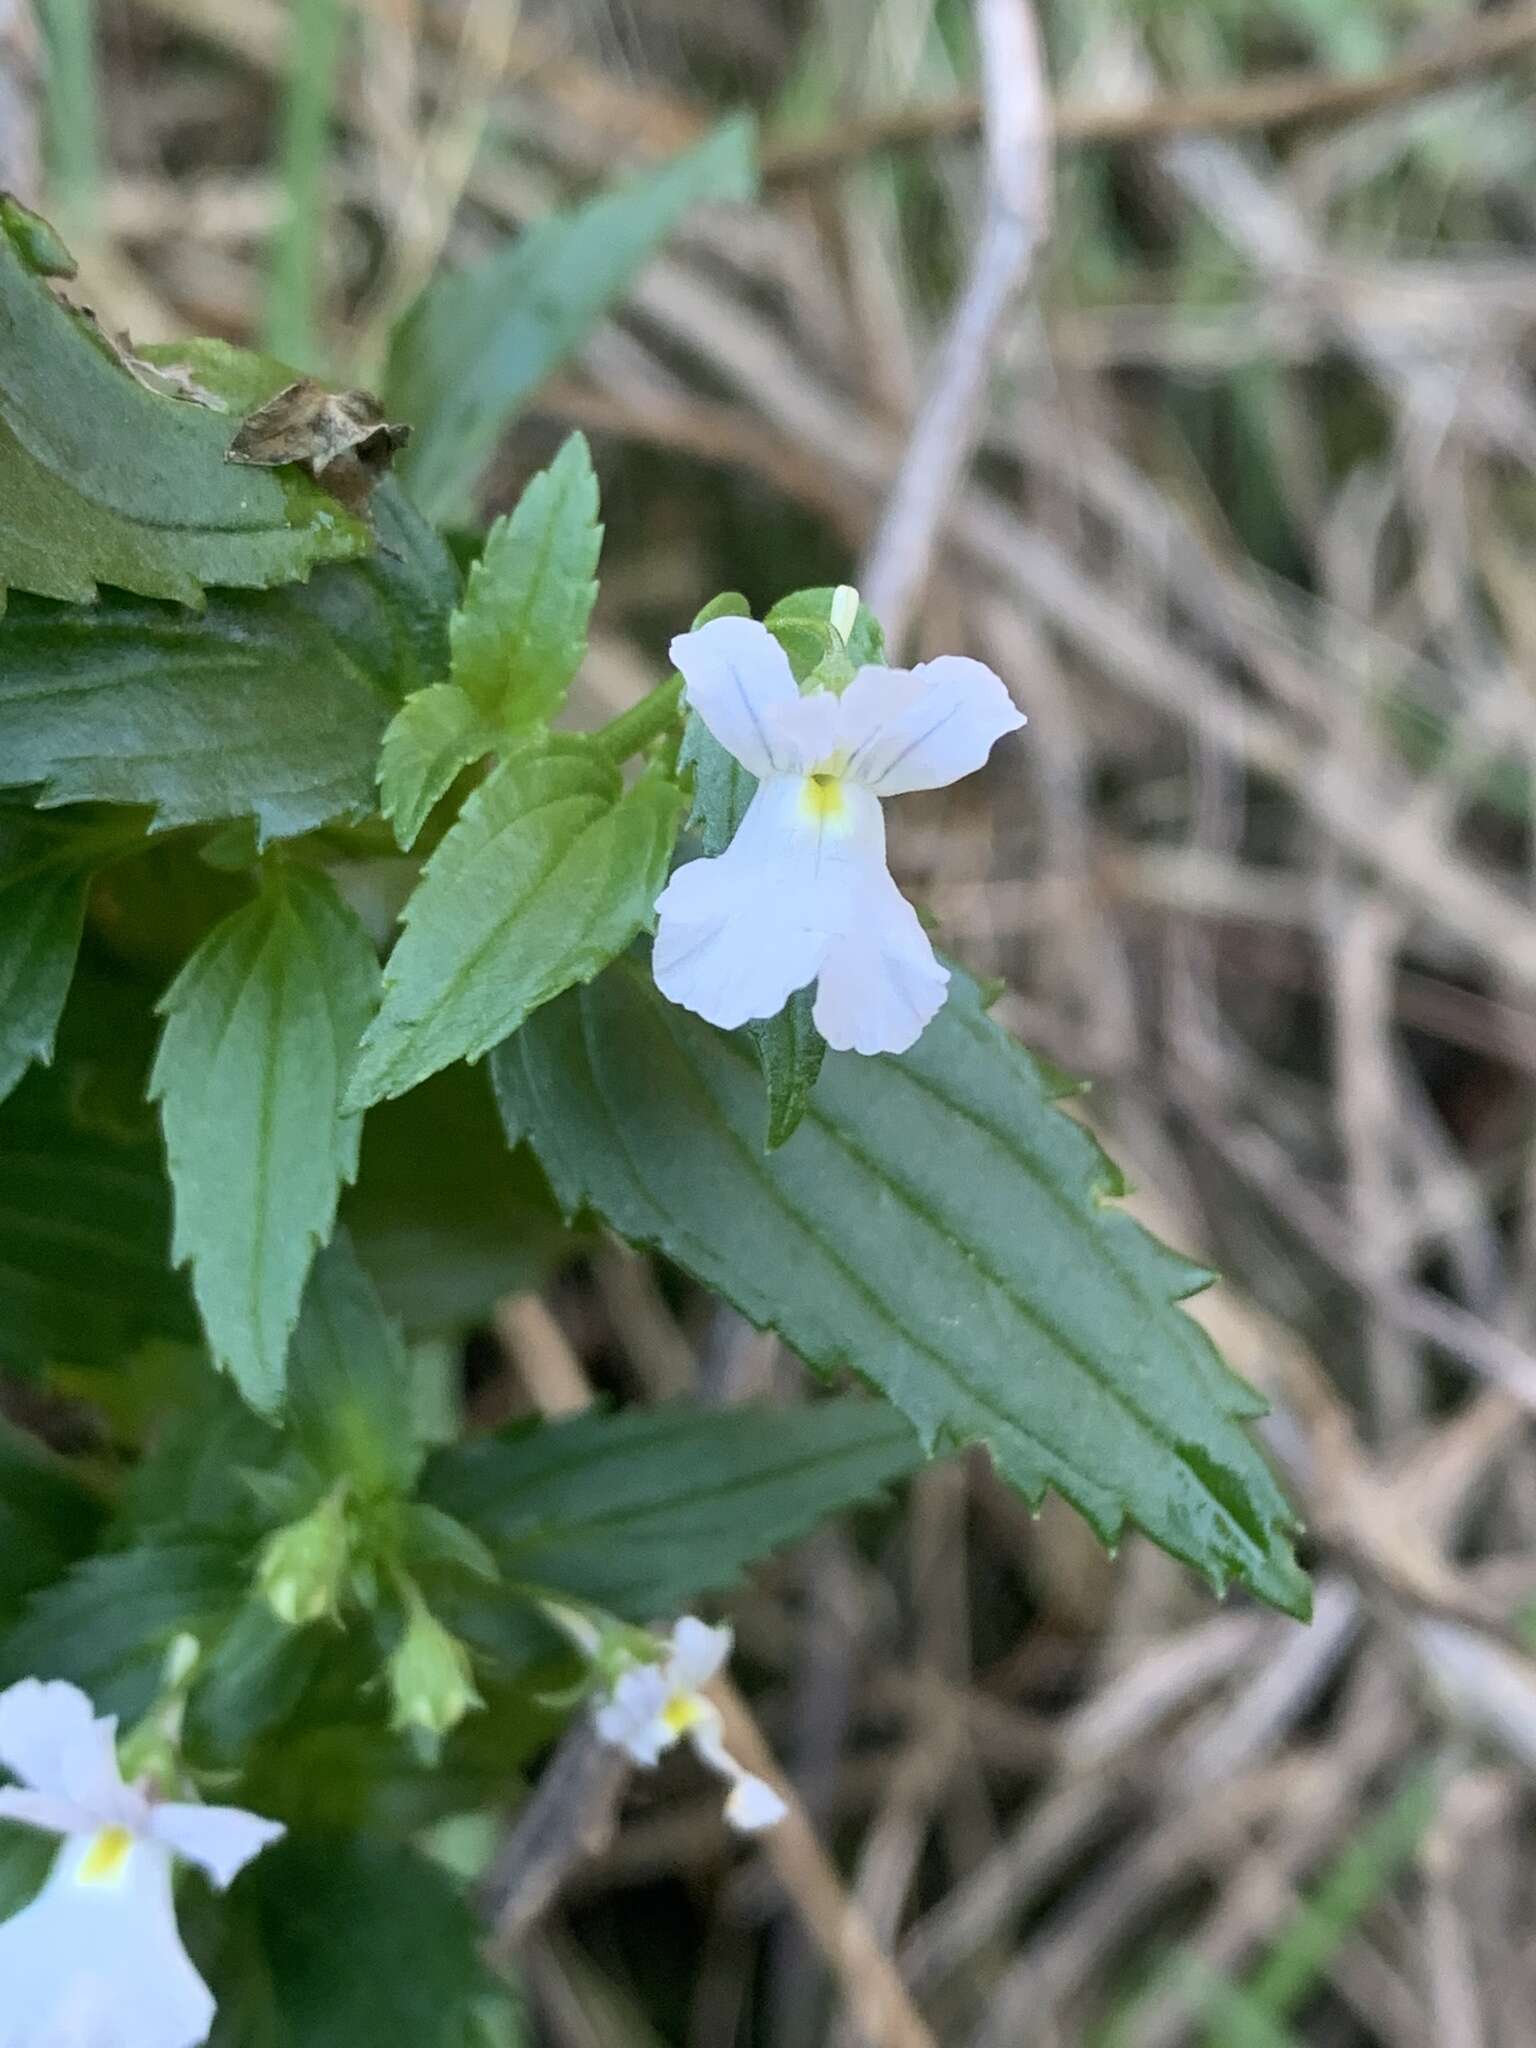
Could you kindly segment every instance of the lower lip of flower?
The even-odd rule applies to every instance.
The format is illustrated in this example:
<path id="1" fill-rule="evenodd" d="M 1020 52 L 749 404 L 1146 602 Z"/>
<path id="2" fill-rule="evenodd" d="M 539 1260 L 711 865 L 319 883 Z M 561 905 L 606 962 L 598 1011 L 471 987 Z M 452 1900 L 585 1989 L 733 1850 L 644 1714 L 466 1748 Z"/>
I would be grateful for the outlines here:
<path id="1" fill-rule="evenodd" d="M 662 1710 L 661 1719 L 672 1734 L 682 1736 L 702 1718 L 701 1703 L 692 1695 L 682 1694 L 671 1698 Z"/>

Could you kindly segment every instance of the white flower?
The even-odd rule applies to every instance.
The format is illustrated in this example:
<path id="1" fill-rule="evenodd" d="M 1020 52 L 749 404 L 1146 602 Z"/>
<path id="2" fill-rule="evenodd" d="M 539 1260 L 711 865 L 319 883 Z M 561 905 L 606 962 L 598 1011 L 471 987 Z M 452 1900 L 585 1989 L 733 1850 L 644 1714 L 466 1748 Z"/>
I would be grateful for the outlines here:
<path id="1" fill-rule="evenodd" d="M 0 1763 L 20 1784 L 0 1791 L 0 1817 L 60 1835 L 65 1843 L 44 1888 L 30 1904 L 0 1926 L 0 2048 L 195 2048 L 207 2038 L 215 2003 L 182 1946 L 172 1900 L 172 1858 L 194 1861 L 222 1889 L 254 1856 L 284 1831 L 279 1825 L 237 1809 L 155 1800 L 122 1778 L 115 1746 L 115 1719 L 95 1717 L 90 1699 L 71 1684 L 28 1679 L 0 1693 Z"/>
<path id="2" fill-rule="evenodd" d="M 1025 723 L 996 674 L 977 661 L 950 655 L 908 670 L 863 666 L 840 695 L 821 690 L 801 695 L 784 651 L 765 625 L 724 616 L 673 640 L 670 657 L 685 679 L 687 699 L 715 737 L 760 783 L 738 831 L 724 854 L 680 866 L 658 900 L 659 926 L 653 956 L 655 980 L 666 997 L 726 1029 L 776 1014 L 793 992 L 817 981 L 813 1022 L 831 1048 L 871 1054 L 909 1049 L 941 1006 L 948 981 L 913 909 L 900 895 L 886 865 L 881 797 L 948 785 L 982 766 L 996 740 Z"/>
<path id="3" fill-rule="evenodd" d="M 726 1751 L 720 1712 L 701 1690 L 724 1666 L 733 1644 L 729 1627 L 712 1627 L 687 1615 L 674 1625 L 665 1662 L 634 1664 L 619 1675 L 594 1720 L 599 1735 L 643 1766 L 654 1766 L 664 1752 L 686 1737 L 704 1762 L 732 1785 L 724 1810 L 727 1821 L 741 1832 L 754 1832 L 776 1824 L 787 1812 L 783 1801 L 768 1783 L 747 1771 Z"/>

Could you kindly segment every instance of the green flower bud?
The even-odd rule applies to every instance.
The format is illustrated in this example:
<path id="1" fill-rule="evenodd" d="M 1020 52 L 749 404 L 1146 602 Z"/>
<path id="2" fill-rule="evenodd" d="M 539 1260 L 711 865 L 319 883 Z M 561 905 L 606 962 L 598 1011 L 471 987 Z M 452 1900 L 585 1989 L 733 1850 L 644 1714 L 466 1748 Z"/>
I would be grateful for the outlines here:
<path id="1" fill-rule="evenodd" d="M 299 1627 L 336 1614 L 351 1560 L 352 1533 L 343 1489 L 338 1488 L 328 1495 L 310 1514 L 274 1532 L 263 1548 L 256 1570 L 256 1585 L 278 1619 L 288 1626 Z"/>
<path id="2" fill-rule="evenodd" d="M 407 1628 L 389 1659 L 387 1673 L 393 1703 L 392 1726 L 401 1731 L 417 1729 L 436 1739 L 447 1735 L 471 1711 L 485 1704 L 475 1686 L 467 1648 L 432 1615 L 418 1595 L 411 1593 Z"/>

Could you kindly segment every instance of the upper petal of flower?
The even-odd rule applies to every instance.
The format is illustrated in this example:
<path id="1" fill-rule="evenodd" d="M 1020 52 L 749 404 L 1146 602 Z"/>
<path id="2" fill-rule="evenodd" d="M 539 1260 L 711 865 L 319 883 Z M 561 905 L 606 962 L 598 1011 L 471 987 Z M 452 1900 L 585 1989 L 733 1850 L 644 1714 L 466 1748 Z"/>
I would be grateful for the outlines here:
<path id="1" fill-rule="evenodd" d="M 148 1826 L 149 1835 L 184 1859 L 198 1865 L 219 1889 L 225 1889 L 252 1858 L 286 1833 L 282 1825 L 238 1808 L 166 1801 L 151 1808 Z"/>
<path id="2" fill-rule="evenodd" d="M 116 1718 L 97 1718 L 88 1695 L 68 1682 L 26 1679 L 0 1693 L 0 1764 L 27 1787 L 68 1800 L 100 1820 L 126 1820 L 124 1787 L 115 1750 Z M 138 1804 L 130 1793 L 126 1803 Z"/>
<path id="3" fill-rule="evenodd" d="M 57 1794 L 7 1788 L 0 1790 L 0 1818 L 45 1831 L 63 1835 L 92 1832 L 99 1825 L 98 1816 Z"/>
<path id="4" fill-rule="evenodd" d="M 961 656 L 944 656 L 910 670 L 862 667 L 839 699 L 842 744 L 846 754 L 846 774 L 884 797 L 947 785 L 981 768 L 997 739 L 1026 723 L 995 673 L 980 662 Z"/>
<path id="5" fill-rule="evenodd" d="M 641 1765 L 654 1765 L 678 1737 L 663 1718 L 670 1690 L 660 1665 L 642 1664 L 620 1674 L 607 1701 L 595 1712 L 594 1723 L 601 1739 L 622 1749 Z"/>
<path id="6" fill-rule="evenodd" d="M 910 1048 L 942 1005 L 950 974 L 937 960 L 921 922 L 883 867 L 870 873 L 846 925 L 825 952 L 812 1013 L 816 1027 L 831 1049 L 867 1054 L 904 1052 Z"/>
<path id="7" fill-rule="evenodd" d="M 114 1881 L 89 1883 L 80 1872 L 93 1847 L 88 1839 L 65 1850 L 38 1898 L 0 1928 L 0 2048 L 185 2048 L 197 2048 L 206 2038 L 215 2015 L 214 2001 L 184 1950 L 173 1914 L 169 1854 L 152 1842 L 136 1842 Z"/>
<path id="8" fill-rule="evenodd" d="M 765 626 L 747 618 L 723 617 L 671 640 L 670 657 L 685 679 L 687 701 L 697 711 L 715 738 L 744 766 L 758 778 L 791 770 L 795 756 L 782 731 L 785 715 L 792 714 L 800 696 L 786 654 Z"/>
<path id="9" fill-rule="evenodd" d="M 672 1633 L 672 1653 L 667 1666 L 667 1676 L 674 1690 L 693 1692 L 703 1687 L 725 1666 L 731 1652 L 734 1632 L 727 1626 L 710 1626 L 694 1616 L 683 1616 L 675 1623 Z"/>
<path id="10" fill-rule="evenodd" d="M 659 920 L 652 970 L 661 993 L 725 1030 L 778 1012 L 791 994 L 816 978 L 832 936 L 843 927 L 852 895 L 870 864 L 884 872 L 884 833 L 878 803 L 865 789 L 843 785 L 822 794 L 804 778 L 775 776 L 761 784 L 731 845 L 718 859 L 690 862 L 676 871 L 657 902 Z"/>

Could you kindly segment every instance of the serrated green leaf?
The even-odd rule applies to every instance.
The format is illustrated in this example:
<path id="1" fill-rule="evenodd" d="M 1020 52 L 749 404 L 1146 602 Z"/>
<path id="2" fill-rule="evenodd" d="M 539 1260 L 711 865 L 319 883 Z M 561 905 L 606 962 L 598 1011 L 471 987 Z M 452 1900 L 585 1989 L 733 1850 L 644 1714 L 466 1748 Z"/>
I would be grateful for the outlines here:
<path id="1" fill-rule="evenodd" d="M 0 1111 L 0 1367 L 34 1370 L 48 1364 L 115 1367 L 145 1338 L 194 1338 L 197 1326 L 185 1281 L 169 1267 L 170 1195 L 155 1117 L 142 1098 L 151 1042 L 147 1001 L 139 1008 L 132 991 L 99 978 L 82 975 L 68 1005 L 55 1065 L 29 1073 Z"/>
<path id="2" fill-rule="evenodd" d="M 281 1401 L 286 1350 L 314 1251 L 329 1237 L 340 1189 L 356 1172 L 360 1120 L 340 1111 L 341 1082 L 375 999 L 379 976 L 373 947 L 358 920 L 323 876 L 283 867 L 266 876 L 260 896 L 211 931 L 161 1001 L 165 1025 L 149 1091 L 159 1101 L 176 1201 L 174 1259 L 191 1265 L 192 1283 L 214 1358 L 258 1410 L 271 1413 Z"/>
<path id="3" fill-rule="evenodd" d="M 413 693 L 400 708 L 384 734 L 379 765 L 380 808 L 393 825 L 397 843 L 405 850 L 413 845 L 425 821 L 461 769 L 496 749 L 498 734 L 463 691 L 451 683 L 437 683 Z"/>
<path id="4" fill-rule="evenodd" d="M 209 2048 L 362 2048 L 362 2044 L 397 2042 L 416 2048 L 466 2048 L 479 2008 L 495 1989 L 480 1955 L 481 1929 L 449 1875 L 412 1848 L 362 1837 L 296 1833 L 260 1857 L 242 1880 L 231 1909 L 246 1923 L 247 1940 L 229 1939 L 211 1977 L 220 2010 Z"/>
<path id="5" fill-rule="evenodd" d="M 65 601 L 90 603 L 102 582 L 145 596 L 198 604 L 207 585 L 263 588 L 306 576 L 317 564 L 359 558 L 372 545 L 367 526 L 300 474 L 277 476 L 229 464 L 225 455 L 239 421 L 229 414 L 150 391 L 130 373 L 89 318 L 62 303 L 40 270 L 34 222 L 14 201 L 0 196 L 0 580 L 0 607 L 9 586 Z"/>
<path id="6" fill-rule="evenodd" d="M 0 1688 L 28 1676 L 65 1679 L 87 1690 L 101 1713 L 117 1713 L 126 1724 L 144 1713 L 158 1689 L 165 1656 L 175 1636 L 185 1631 L 204 1641 L 225 1625 L 243 1597 L 249 1566 L 238 1546 L 213 1541 L 140 1547 L 86 1559 L 29 1600 L 23 1619 L 0 1638 Z"/>
<path id="7" fill-rule="evenodd" d="M 299 1449 L 327 1480 L 345 1479 L 362 1498 L 408 1491 L 421 1464 L 412 1362 L 399 1326 L 385 1313 L 375 1289 L 345 1237 L 339 1237 L 316 1256 L 289 1351 L 286 1422 Z"/>
<path id="8" fill-rule="evenodd" d="M 489 720 L 508 735 L 548 721 L 559 709 L 586 650 L 588 624 L 597 591 L 595 575 L 601 543 L 598 485 L 585 436 L 576 431 L 566 439 L 550 466 L 530 479 L 513 511 L 494 522 L 481 555 L 469 572 L 463 600 L 450 625 L 451 679 Z"/>
<path id="9" fill-rule="evenodd" d="M 585 1415 L 455 1447 L 434 1455 L 424 1478 L 425 1496 L 486 1540 L 506 1576 L 589 1599 L 639 1622 L 674 1612 L 702 1592 L 729 1588 L 747 1565 L 811 1530 L 830 1514 L 879 1494 L 922 1464 L 922 1451 L 910 1426 L 880 1403 L 846 1396 L 790 1410 L 706 1410 L 680 1405 Z"/>
<path id="10" fill-rule="evenodd" d="M 82 834 L 28 814 L 0 810 L 0 1101 L 8 1096 L 30 1064 L 51 1059 L 57 1028 L 74 970 L 82 932 L 91 861 L 81 857 Z"/>
<path id="11" fill-rule="evenodd" d="M 342 1198 L 341 1217 L 388 1310 L 413 1333 L 455 1331 L 488 1313 L 498 1297 L 539 1286 L 551 1266 L 581 1244 L 565 1227 L 541 1170 L 526 1149 L 513 1153 L 505 1146 L 485 1073 L 458 1065 L 445 1070 L 404 1096 L 377 1106 L 366 1118 L 357 1181 Z"/>
<path id="12" fill-rule="evenodd" d="M 464 271 L 435 278 L 403 319 L 393 338 L 385 382 L 386 407 L 393 417 L 412 420 L 416 433 L 400 464 L 419 505 L 442 524 L 462 519 L 476 481 L 503 430 L 532 390 L 584 337 L 685 213 L 699 201 L 749 199 L 756 183 L 752 124 L 739 118 L 725 124 L 699 146 L 610 193 L 537 224 L 507 250 Z"/>
<path id="13" fill-rule="evenodd" d="M 447 663 L 447 623 L 458 582 L 442 543 L 387 485 L 374 495 L 380 550 L 366 563 L 317 571 L 309 582 L 262 593 L 219 593 L 197 614 L 143 600 L 107 596 L 89 609 L 18 598 L 0 622 L 0 786 L 38 785 L 44 806 L 94 799 L 155 807 L 162 827 L 254 817 L 264 839 L 300 834 L 333 818 L 371 812 L 379 744 L 392 709 L 403 694 L 443 673 Z"/>
<path id="14" fill-rule="evenodd" d="M 0 1614 L 7 1617 L 21 1597 L 54 1579 L 90 1547 L 104 1519 L 101 1505 L 63 1461 L 8 1424 L 0 1420 Z"/>
<path id="15" fill-rule="evenodd" d="M 800 1125 L 822 1066 L 827 1047 L 813 1020 L 813 995 L 804 988 L 792 994 L 782 1011 L 772 1018 L 750 1022 L 745 1029 L 757 1057 L 766 1088 L 768 1113 L 765 1146 L 771 1151 L 786 1143 Z"/>
<path id="16" fill-rule="evenodd" d="M 542 1003 L 595 973 L 634 937 L 655 905 L 678 826 L 681 798 L 674 784 L 654 768 L 626 791 L 617 769 L 584 740 L 555 735 L 505 760 L 468 799 L 457 821 L 435 851 L 404 913 L 402 935 L 388 964 L 382 1005 L 364 1040 L 346 1098 L 355 1109 L 404 1092 L 454 1060 L 478 1058 Z"/>
<path id="17" fill-rule="evenodd" d="M 1304 1613 L 1309 1591 L 1286 1540 L 1295 1520 L 1264 1461 L 1236 1421 L 1262 1407 L 1176 1303 L 1206 1280 L 1105 1200 L 1118 1181 L 1089 1135 L 1055 1108 L 1028 1054 L 985 1016 L 963 982 L 913 1050 L 899 1058 L 831 1055 L 794 1143 L 763 1158 L 757 1144 L 759 1105 L 750 1051 L 662 999 L 642 966 L 628 960 L 535 1017 L 494 1056 L 493 1073 L 510 1134 L 531 1141 L 567 1209 L 589 1206 L 628 1238 L 663 1250 L 822 1370 L 853 1366 L 903 1411 L 929 1446 L 985 1442 L 1001 1472 L 1033 1502 L 1053 1485 L 1112 1543 L 1128 1519 L 1219 1586 L 1234 1576 L 1286 1612 Z"/>

